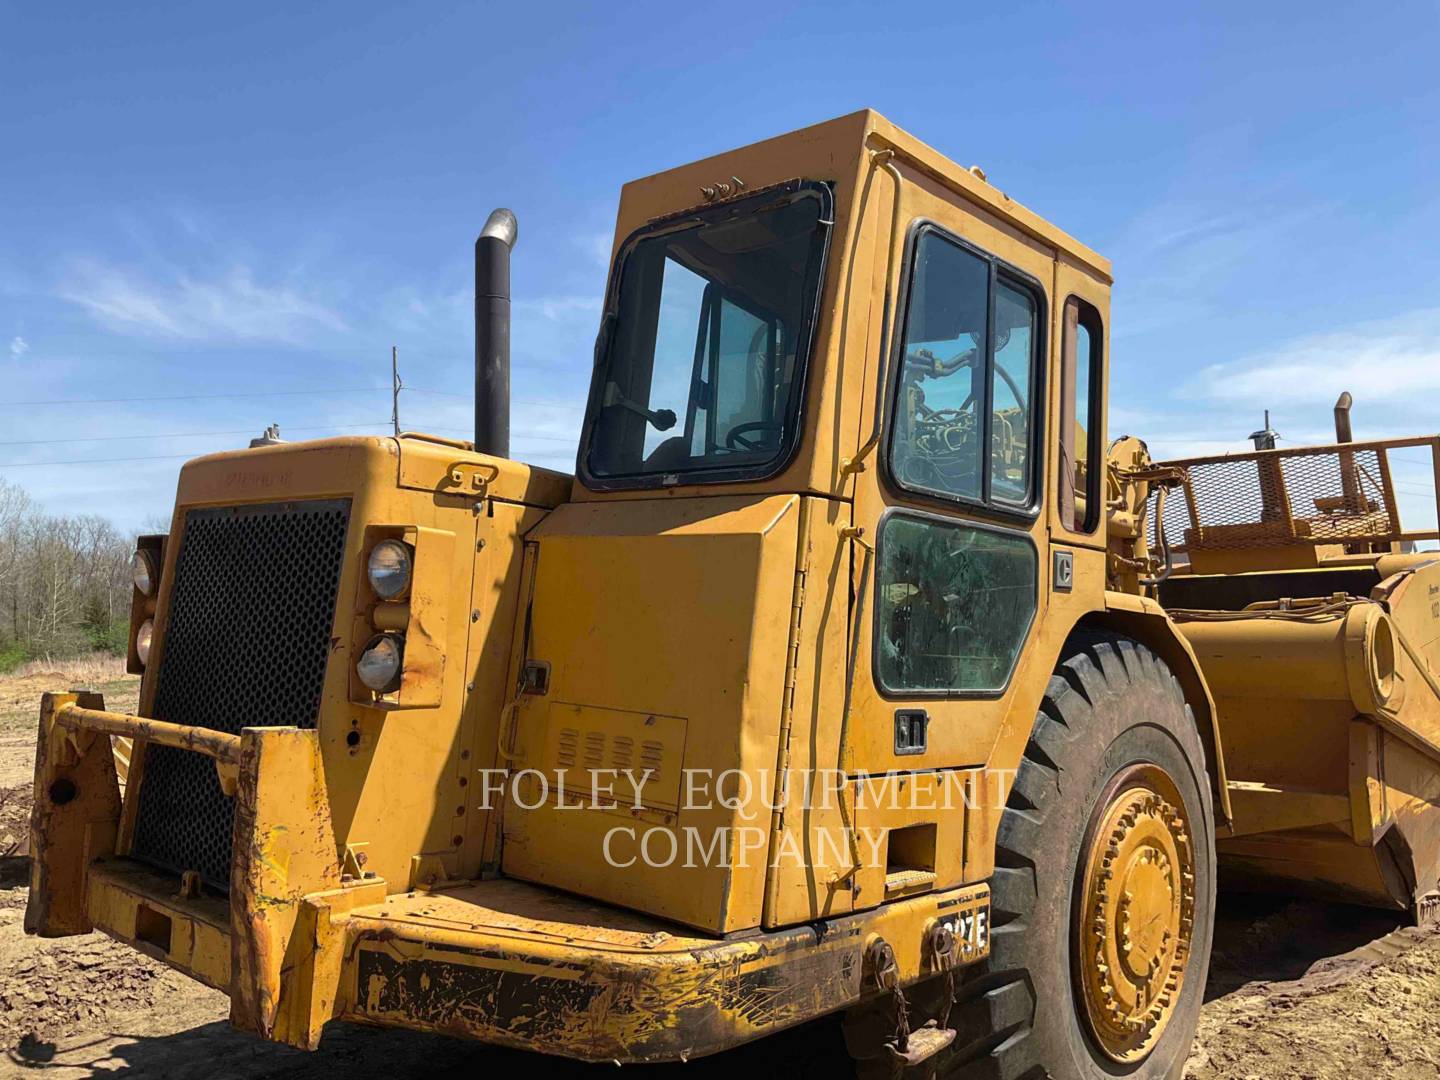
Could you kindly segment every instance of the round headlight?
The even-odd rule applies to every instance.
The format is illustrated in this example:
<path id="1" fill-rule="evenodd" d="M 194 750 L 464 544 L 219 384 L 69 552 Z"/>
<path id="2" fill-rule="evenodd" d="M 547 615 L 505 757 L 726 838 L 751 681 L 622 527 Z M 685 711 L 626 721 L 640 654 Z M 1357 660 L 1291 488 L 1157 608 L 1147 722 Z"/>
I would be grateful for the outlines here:
<path id="1" fill-rule="evenodd" d="M 154 626 L 152 620 L 146 619 L 139 628 L 136 635 L 135 643 L 136 655 L 142 666 L 147 665 L 151 649 Z"/>
<path id="2" fill-rule="evenodd" d="M 136 550 L 132 556 L 132 580 L 135 588 L 147 597 L 153 595 L 154 588 L 158 577 L 151 552 L 143 550 Z"/>
<path id="3" fill-rule="evenodd" d="M 370 640 L 357 662 L 357 673 L 362 683 L 370 689 L 378 693 L 388 693 L 398 689 L 400 684 L 403 653 L 402 640 L 395 634 L 380 634 Z"/>
<path id="4" fill-rule="evenodd" d="M 387 539 L 380 542 L 373 548 L 368 561 L 368 576 L 371 587 L 377 596 L 385 600 L 393 600 L 404 594 L 411 582 L 413 563 L 410 546 L 395 539 Z"/>

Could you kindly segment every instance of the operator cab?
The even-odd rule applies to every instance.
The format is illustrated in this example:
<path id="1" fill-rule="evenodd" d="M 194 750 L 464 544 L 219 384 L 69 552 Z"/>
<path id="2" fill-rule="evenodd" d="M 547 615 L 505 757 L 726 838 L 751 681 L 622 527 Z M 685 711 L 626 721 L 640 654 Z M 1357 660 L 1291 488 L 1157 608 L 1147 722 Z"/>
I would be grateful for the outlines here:
<path id="1" fill-rule="evenodd" d="M 1043 609 L 1093 610 L 1104 582 L 1105 538 L 1097 518 L 1099 449 L 1108 263 L 877 115 L 865 111 L 626 184 L 571 498 L 531 530 L 525 659 L 551 671 L 547 692 L 520 695 L 503 744 L 516 770 L 584 786 L 583 764 L 654 771 L 623 818 L 609 806 L 572 807 L 537 789 L 504 811 L 501 872 L 719 934 L 860 912 L 903 895 L 966 886 L 989 876 L 993 805 L 973 798 L 964 813 L 901 812 L 866 795 L 855 778 L 898 771 L 958 790 L 990 755 L 1007 716 L 1030 714 L 1055 662 L 1038 617 Z M 795 773 L 840 776 L 845 797 L 786 813 L 755 841 L 765 852 L 804 851 L 804 859 L 762 858 L 742 846 Z M 684 862 L 696 847 L 717 853 L 680 878 L 652 858 L 672 828 Z M 687 781 L 723 776 L 740 787 L 721 800 L 693 796 Z M 868 857 L 814 838 L 877 837 Z M 1074 572 L 1052 590 L 1052 564 Z"/>

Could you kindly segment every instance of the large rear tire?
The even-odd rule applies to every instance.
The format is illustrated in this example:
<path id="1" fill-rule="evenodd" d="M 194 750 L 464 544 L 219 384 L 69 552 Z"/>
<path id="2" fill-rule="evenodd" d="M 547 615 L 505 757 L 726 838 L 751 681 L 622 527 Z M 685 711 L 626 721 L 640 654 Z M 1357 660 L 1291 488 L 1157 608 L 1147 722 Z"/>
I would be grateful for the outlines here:
<path id="1" fill-rule="evenodd" d="M 1016 1080 L 1128 1077 L 1144 1080 L 1180 1077 L 1197 1026 L 1211 948 L 1215 878 L 1214 817 L 1205 757 L 1193 716 L 1173 675 L 1149 649 L 1127 638 L 1089 633 L 1075 643 L 1051 680 L 999 826 L 992 905 L 992 953 L 987 962 L 965 976 L 948 1019 L 958 1036 L 934 1069 L 941 1075 Z"/>

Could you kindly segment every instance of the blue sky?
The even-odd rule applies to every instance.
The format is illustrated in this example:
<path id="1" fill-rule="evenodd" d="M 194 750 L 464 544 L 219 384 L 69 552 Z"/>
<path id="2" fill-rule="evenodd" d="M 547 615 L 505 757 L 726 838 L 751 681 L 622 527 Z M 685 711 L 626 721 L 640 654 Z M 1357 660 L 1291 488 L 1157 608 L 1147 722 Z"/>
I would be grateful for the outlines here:
<path id="1" fill-rule="evenodd" d="M 1161 455 L 1237 447 L 1266 409 L 1291 444 L 1325 438 L 1334 395 L 1353 390 L 1357 437 L 1440 430 L 1440 11 L 1435 5 L 1213 4 L 1198 14 L 1152 5 L 575 5 L 44 5 L 0 2 L 0 473 L 52 509 L 97 510 L 129 528 L 168 511 L 182 457 L 238 445 L 272 421 L 293 437 L 385 428 L 390 344 L 400 346 L 405 424 L 463 434 L 470 421 L 470 243 L 490 208 L 509 204 L 521 220 L 515 264 L 515 456 L 570 468 L 619 187 L 627 179 L 871 105 L 1115 260 L 1111 431 L 1142 434 Z M 147 399 L 103 404 L 18 404 L 79 398 Z M 1427 477 L 1417 464 L 1400 473 L 1405 485 Z"/>

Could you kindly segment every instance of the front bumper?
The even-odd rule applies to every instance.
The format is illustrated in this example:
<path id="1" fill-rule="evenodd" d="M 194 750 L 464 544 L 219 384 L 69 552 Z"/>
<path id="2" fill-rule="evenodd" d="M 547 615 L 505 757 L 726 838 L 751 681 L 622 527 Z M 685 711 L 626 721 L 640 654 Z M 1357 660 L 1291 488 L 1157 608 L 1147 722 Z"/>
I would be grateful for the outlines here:
<path id="1" fill-rule="evenodd" d="M 586 1061 L 675 1061 L 712 1053 L 851 1005 L 877 989 L 863 959 L 876 936 L 891 944 L 903 983 L 983 959 L 989 948 L 989 892 L 984 884 L 917 896 L 836 920 L 726 939 L 702 937 L 657 920 L 512 880 L 447 883 L 425 890 L 390 895 L 384 880 L 339 878 L 314 732 L 261 728 L 201 744 L 185 731 L 100 711 L 103 702 L 46 694 L 37 762 L 29 932 L 56 936 L 100 929 L 230 995 L 232 1024 L 266 1038 L 314 1049 L 324 1024 L 334 1018 L 437 1031 Z M 121 814 L 107 732 L 147 737 L 213 757 L 237 803 L 229 901 L 116 853 Z M 942 956 L 929 947 L 937 923 L 950 929 L 956 946 Z"/>

